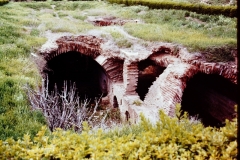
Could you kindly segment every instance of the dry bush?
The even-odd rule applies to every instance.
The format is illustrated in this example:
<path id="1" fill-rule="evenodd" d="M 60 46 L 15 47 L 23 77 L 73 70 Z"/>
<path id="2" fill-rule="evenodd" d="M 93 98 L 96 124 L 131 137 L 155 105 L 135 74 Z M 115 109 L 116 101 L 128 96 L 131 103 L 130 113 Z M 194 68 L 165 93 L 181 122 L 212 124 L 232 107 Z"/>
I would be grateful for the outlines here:
<path id="1" fill-rule="evenodd" d="M 42 88 L 36 91 L 27 86 L 27 92 L 29 100 L 33 109 L 36 110 L 41 110 L 46 119 L 49 128 L 52 132 L 56 128 L 61 128 L 65 130 L 70 129 L 81 132 L 83 127 L 82 128 L 82 124 L 85 120 L 91 126 L 95 128 L 103 126 L 106 118 L 107 114 L 100 117 L 95 115 L 101 99 L 101 96 L 99 99 L 95 99 L 95 105 L 93 106 L 90 105 L 91 99 L 86 99 L 82 102 L 76 91 L 76 87 L 75 84 L 68 87 L 66 81 L 64 84 L 63 91 L 59 93 L 56 86 L 54 91 L 48 91 L 48 79 L 46 85 L 43 80 Z"/>

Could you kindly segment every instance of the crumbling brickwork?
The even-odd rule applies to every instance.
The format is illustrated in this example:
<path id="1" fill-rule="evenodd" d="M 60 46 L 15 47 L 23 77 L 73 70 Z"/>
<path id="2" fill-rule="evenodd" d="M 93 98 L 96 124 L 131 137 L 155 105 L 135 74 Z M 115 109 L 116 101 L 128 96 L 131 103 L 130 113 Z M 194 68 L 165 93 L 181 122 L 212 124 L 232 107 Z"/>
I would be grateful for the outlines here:
<path id="1" fill-rule="evenodd" d="M 136 91 L 138 75 L 138 67 L 136 61 L 135 63 L 131 63 L 128 62 L 124 63 L 124 68 L 123 66 L 124 74 L 124 82 L 125 94 L 128 95 L 135 95 L 137 94 Z"/>
<path id="2" fill-rule="evenodd" d="M 157 113 L 159 109 L 163 109 L 170 116 L 174 115 L 175 111 L 175 107 L 177 103 L 181 103 L 182 97 L 188 81 L 197 73 L 214 74 L 220 75 L 225 78 L 230 80 L 233 84 L 237 84 L 237 71 L 236 62 L 226 63 L 221 62 L 215 63 L 206 62 L 202 58 L 200 54 L 193 54 L 188 52 L 186 48 L 176 47 L 168 43 L 167 44 L 161 43 L 158 47 L 155 43 L 153 48 L 146 48 L 148 56 L 144 56 L 153 61 L 155 64 L 166 68 L 156 79 L 150 87 L 144 101 L 140 100 L 137 92 L 136 91 L 139 73 L 138 66 L 139 60 L 135 54 L 131 58 L 131 54 L 125 56 L 116 54 L 112 55 L 109 51 L 107 52 L 101 48 L 102 44 L 107 45 L 103 39 L 93 36 L 80 35 L 82 36 L 64 36 L 54 41 L 55 47 L 47 49 L 41 49 L 39 54 L 40 54 L 46 62 L 61 54 L 73 51 L 89 56 L 100 64 L 106 73 L 109 79 L 108 86 L 110 91 L 109 94 L 117 93 L 116 99 L 120 102 L 122 102 L 117 106 L 123 109 L 120 109 L 124 117 L 126 110 L 130 117 L 137 117 L 140 112 L 147 115 L 152 112 Z M 139 100 L 141 107 L 140 111 L 134 103 L 132 102 L 127 102 L 129 98 L 125 98 L 129 96 Z M 151 117 L 152 122 L 156 120 L 158 113 Z M 118 90 L 119 87 L 114 87 L 115 85 L 124 87 Z M 108 95 L 112 99 L 116 95 Z M 113 99 L 109 101 L 113 103 Z"/>

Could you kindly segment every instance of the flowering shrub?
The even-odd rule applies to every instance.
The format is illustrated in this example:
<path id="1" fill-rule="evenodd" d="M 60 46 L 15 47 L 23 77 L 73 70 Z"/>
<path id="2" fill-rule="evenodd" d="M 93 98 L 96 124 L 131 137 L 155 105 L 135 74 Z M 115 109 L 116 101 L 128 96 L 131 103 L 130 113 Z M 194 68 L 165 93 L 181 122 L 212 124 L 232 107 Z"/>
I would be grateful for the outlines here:
<path id="1" fill-rule="evenodd" d="M 105 131 L 101 129 L 95 131 L 91 131 L 87 123 L 83 122 L 83 131 L 80 135 L 71 131 L 65 131 L 58 129 L 51 133 L 47 133 L 47 128 L 43 127 L 38 133 L 32 141 L 28 135 L 26 135 L 17 141 L 10 138 L 5 141 L 0 141 L 0 159 L 16 159 L 20 158 L 25 159 L 53 159 L 57 158 L 64 159 L 142 159 L 236 159 L 237 155 L 237 118 L 230 122 L 231 121 L 226 120 L 226 125 L 221 128 L 204 127 L 201 123 L 193 123 L 188 117 L 186 113 L 182 116 L 178 110 L 175 117 L 172 118 L 164 114 L 161 110 L 159 113 L 160 119 L 155 125 L 151 124 L 145 117 L 141 117 L 141 122 L 135 126 L 129 127 L 130 131 L 129 134 L 122 134 L 121 128 L 116 129 L 109 131 Z M 134 133 L 134 127 L 138 127 L 138 131 Z"/>

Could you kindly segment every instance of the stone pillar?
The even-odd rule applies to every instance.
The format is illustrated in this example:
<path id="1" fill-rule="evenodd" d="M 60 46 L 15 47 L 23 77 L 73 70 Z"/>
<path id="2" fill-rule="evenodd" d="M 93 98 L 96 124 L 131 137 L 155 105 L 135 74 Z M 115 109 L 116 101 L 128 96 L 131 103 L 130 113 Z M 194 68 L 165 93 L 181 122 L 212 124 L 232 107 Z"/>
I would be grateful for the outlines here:
<path id="1" fill-rule="evenodd" d="M 123 77 L 125 93 L 127 95 L 137 95 L 136 90 L 138 79 L 138 64 L 137 62 L 133 62 L 131 63 L 128 61 L 124 61 L 123 70 Z"/>

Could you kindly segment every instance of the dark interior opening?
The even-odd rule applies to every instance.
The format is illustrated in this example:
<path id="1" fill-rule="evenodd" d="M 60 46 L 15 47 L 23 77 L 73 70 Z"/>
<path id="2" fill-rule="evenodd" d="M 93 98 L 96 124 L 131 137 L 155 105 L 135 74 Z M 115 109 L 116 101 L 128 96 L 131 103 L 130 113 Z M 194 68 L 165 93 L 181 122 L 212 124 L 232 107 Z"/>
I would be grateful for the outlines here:
<path id="1" fill-rule="evenodd" d="M 162 67 L 157 65 L 152 61 L 148 59 L 147 59 L 138 63 L 139 74 L 138 75 L 138 82 L 136 91 L 138 94 L 141 100 L 144 100 L 149 88 L 156 79 L 166 68 L 167 67 Z"/>
<path id="2" fill-rule="evenodd" d="M 95 60 L 90 57 L 77 52 L 68 52 L 55 57 L 47 62 L 48 71 L 47 72 L 49 83 L 49 90 L 52 91 L 56 83 L 57 88 L 59 92 L 63 90 L 64 82 L 67 82 L 68 87 L 75 82 L 76 90 L 81 99 L 89 98 L 94 99 L 95 97 L 106 96 L 108 93 L 108 78 L 104 70 Z"/>
<path id="3" fill-rule="evenodd" d="M 213 74 L 209 75 L 201 73 L 197 73 L 193 78 L 188 81 L 185 89 L 183 93 L 181 105 L 181 109 L 188 112 L 190 116 L 194 116 L 198 115 L 202 122 L 205 126 L 220 127 L 224 126 L 225 118 L 230 120 L 235 117 L 235 112 L 234 107 L 237 103 L 237 85 L 228 80 L 221 76 Z"/>
<path id="4" fill-rule="evenodd" d="M 114 96 L 113 101 L 113 106 L 114 108 L 118 108 L 119 107 L 116 96 Z"/>
<path id="5" fill-rule="evenodd" d="M 127 121 L 129 121 L 130 117 L 130 115 L 128 111 L 125 112 L 126 120 Z"/>

